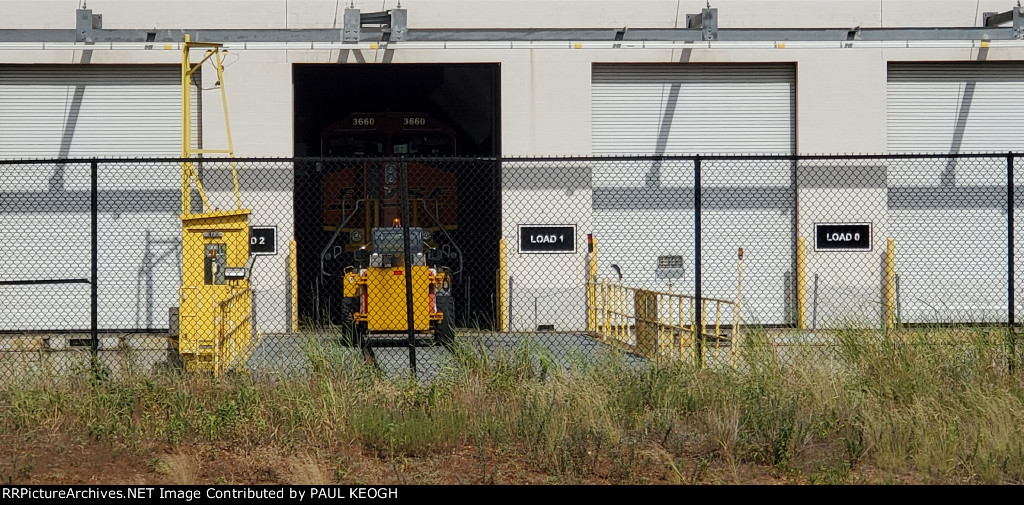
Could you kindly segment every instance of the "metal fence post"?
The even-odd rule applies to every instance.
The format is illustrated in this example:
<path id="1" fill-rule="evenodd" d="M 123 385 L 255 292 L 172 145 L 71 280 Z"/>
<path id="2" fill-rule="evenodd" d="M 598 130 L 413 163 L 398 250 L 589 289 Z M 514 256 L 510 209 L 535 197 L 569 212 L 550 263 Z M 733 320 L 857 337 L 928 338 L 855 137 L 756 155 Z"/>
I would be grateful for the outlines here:
<path id="1" fill-rule="evenodd" d="M 695 357 L 698 367 L 703 367 L 703 334 L 703 308 L 701 276 L 701 159 L 698 154 L 694 159 L 694 239 L 695 255 L 694 274 L 695 278 L 694 289 L 694 297 L 696 305 L 696 317 L 700 318 L 700 322 L 694 324 L 694 343 Z"/>
<path id="2" fill-rule="evenodd" d="M 401 195 L 401 206 L 404 253 L 407 324 L 408 332 L 409 364 L 412 377 L 416 379 L 416 348 L 413 305 L 412 275 L 413 259 L 411 251 L 411 245 L 409 224 L 410 220 L 410 209 L 408 181 L 408 166 L 404 157 L 399 164 Z"/>
<path id="3" fill-rule="evenodd" d="M 95 360 L 98 352 L 98 248 L 98 163 L 94 158 L 91 162 L 91 186 L 90 191 L 91 195 L 90 206 L 91 232 L 91 244 L 90 313 L 90 331 L 91 339 L 90 344 L 93 360 Z"/>
<path id="4" fill-rule="evenodd" d="M 1007 155 L 1007 278 L 1008 326 L 1008 335 L 1010 356 L 1009 363 L 1009 370 L 1012 374 L 1016 368 L 1017 355 L 1015 336 L 1015 283 L 1014 260 L 1014 174 L 1014 155 L 1011 150 Z"/>

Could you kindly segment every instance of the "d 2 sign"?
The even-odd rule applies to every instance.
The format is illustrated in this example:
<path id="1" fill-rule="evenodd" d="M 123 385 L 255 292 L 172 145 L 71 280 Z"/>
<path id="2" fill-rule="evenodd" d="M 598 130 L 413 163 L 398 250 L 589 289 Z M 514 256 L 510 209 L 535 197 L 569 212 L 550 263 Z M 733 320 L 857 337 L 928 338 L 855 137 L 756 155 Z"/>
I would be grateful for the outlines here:
<path id="1" fill-rule="evenodd" d="M 871 251 L 873 247 L 872 238 L 872 223 L 815 223 L 815 251 Z"/>
<path id="2" fill-rule="evenodd" d="M 576 253 L 576 225 L 519 225 L 519 253 Z"/>
<path id="3" fill-rule="evenodd" d="M 250 229 L 250 242 L 249 251 L 250 255 L 277 255 L 276 240 L 276 227 L 270 226 L 252 226 Z"/>

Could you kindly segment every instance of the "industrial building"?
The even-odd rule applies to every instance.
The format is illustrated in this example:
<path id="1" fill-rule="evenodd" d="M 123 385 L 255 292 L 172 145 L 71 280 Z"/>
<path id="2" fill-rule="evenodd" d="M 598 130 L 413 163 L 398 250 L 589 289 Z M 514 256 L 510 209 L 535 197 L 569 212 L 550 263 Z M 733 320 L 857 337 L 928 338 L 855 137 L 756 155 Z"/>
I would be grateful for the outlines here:
<path id="1" fill-rule="evenodd" d="M 224 145 L 220 92 L 225 91 L 235 157 L 277 159 L 242 166 L 239 177 L 253 227 L 275 228 L 275 253 L 260 257 L 251 276 L 258 332 L 292 333 L 290 255 L 299 255 L 299 286 L 308 286 L 313 244 L 302 223 L 319 223 L 321 204 L 298 197 L 311 159 L 328 155 L 321 131 L 353 113 L 403 113 L 437 119 L 453 127 L 457 158 L 512 160 L 475 165 L 472 186 L 460 187 L 478 244 L 466 260 L 480 262 L 473 296 L 493 306 L 499 237 L 506 240 L 511 330 L 586 330 L 587 236 L 597 237 L 602 275 L 614 264 L 625 282 L 681 292 L 694 290 L 692 203 L 646 210 L 631 196 L 640 191 L 693 191 L 693 163 L 617 162 L 612 157 L 643 155 L 773 155 L 1010 152 L 1024 146 L 1024 24 L 1021 9 L 1010 1 L 717 0 L 571 1 L 477 0 L 331 1 L 327 0 L 4 1 L 0 29 L 0 159 L 175 158 L 181 156 L 181 45 L 187 33 L 193 41 L 221 43 L 226 51 L 223 86 L 208 64 L 190 84 L 198 145 Z M 704 182 L 727 197 L 705 209 L 704 258 L 728 273 L 707 278 L 703 295 L 732 299 L 737 289 L 732 267 L 737 248 L 746 252 L 745 317 L 760 324 L 792 325 L 799 239 L 812 240 L 816 223 L 862 223 L 871 235 L 866 249 L 838 251 L 804 245 L 801 282 L 821 284 L 821 318 L 876 317 L 886 239 L 898 235 L 896 261 L 905 293 L 904 318 L 925 322 L 950 295 L 944 274 L 963 276 L 963 264 L 972 264 L 973 301 L 962 309 L 985 319 L 1006 318 L 1006 258 L 977 261 L 972 250 L 1005 248 L 1007 216 L 1002 208 L 980 205 L 970 209 L 893 203 L 894 186 L 918 202 L 949 184 L 1005 189 L 1005 166 L 1000 159 L 980 171 L 941 160 L 926 166 L 865 161 L 857 166 L 830 169 L 828 162 L 731 163 L 726 174 Z M 179 164 L 124 160 L 124 170 L 109 162 L 100 172 L 100 326 L 111 329 L 164 330 L 180 284 Z M 88 163 L 53 163 L 46 165 L 5 165 L 0 205 L 0 280 L 88 278 L 88 211 L 72 204 L 88 190 Z M 0 320 L 1 330 L 88 328 L 88 285 L 0 285 L 3 309 L 20 317 Z M 518 249 L 523 228 L 571 228 L 572 246 L 547 255 Z M 230 202 L 231 185 L 212 174 L 207 190 L 214 201 Z M 970 233 L 952 236 L 942 227 L 969 217 Z M 41 299 L 85 300 L 56 312 Z M 658 273 L 678 257 L 679 275 Z"/>

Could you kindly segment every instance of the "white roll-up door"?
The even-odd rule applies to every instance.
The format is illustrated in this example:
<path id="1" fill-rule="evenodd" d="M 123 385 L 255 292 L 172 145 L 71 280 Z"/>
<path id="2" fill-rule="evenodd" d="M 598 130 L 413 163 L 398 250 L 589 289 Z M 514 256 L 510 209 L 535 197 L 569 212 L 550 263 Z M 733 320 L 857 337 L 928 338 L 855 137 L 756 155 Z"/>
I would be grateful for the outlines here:
<path id="1" fill-rule="evenodd" d="M 74 65 L 0 65 L 0 159 L 52 159 L 106 157 L 180 157 L 180 69 L 174 66 Z M 90 327 L 90 286 L 82 281 L 91 281 L 90 163 L 51 162 L 42 164 L 5 164 L 0 179 L 0 229 L 5 230 L 0 267 L 0 281 L 16 281 L 17 285 L 0 285 L 1 330 L 64 330 Z M 99 164 L 98 193 L 99 262 L 98 267 L 99 324 L 101 328 L 167 328 L 167 308 L 175 304 L 180 275 L 180 220 L 180 168 L 177 163 L 128 162 Z"/>
<path id="2" fill-rule="evenodd" d="M 1024 148 L 1024 103 L 1020 99 L 1024 91 L 1024 65 L 997 63 L 890 63 L 888 69 L 888 96 L 887 137 L 888 151 L 896 153 L 952 153 L 1020 151 Z"/>
<path id="3" fill-rule="evenodd" d="M 795 70 L 792 65 L 615 65 L 594 65 L 593 74 L 593 148 L 596 155 L 663 154 L 767 154 L 788 154 L 794 150 L 794 114 Z"/>
<path id="4" fill-rule="evenodd" d="M 180 116 L 181 104 L 179 67 L 174 66 L 66 65 L 0 66 L 0 158 L 53 158 L 165 156 L 178 157 L 181 151 Z"/>
<path id="5" fill-rule="evenodd" d="M 788 64 L 601 64 L 593 66 L 592 93 L 592 142 L 595 155 L 788 154 L 795 152 L 795 66 Z M 743 316 L 748 322 L 780 324 L 790 321 L 788 297 L 792 274 L 795 207 L 790 161 L 763 162 L 703 160 L 702 165 L 702 295 L 733 300 L 737 294 L 737 249 L 745 248 Z M 601 276 L 615 275 L 609 265 L 616 264 L 628 285 L 692 294 L 694 287 L 694 249 L 693 162 L 672 160 L 651 163 L 623 160 L 596 164 L 593 171 L 595 235 L 598 239 Z M 684 269 L 657 269 L 660 256 L 665 264 L 682 261 Z"/>
<path id="6" fill-rule="evenodd" d="M 1006 250 L 1005 180 L 1006 164 L 1004 159 L 961 158 L 891 162 L 889 169 L 889 206 L 890 232 L 895 242 L 900 317 L 906 322 L 987 321 L 1006 320 L 1006 264 L 1005 255 L 992 253 Z M 1017 63 L 890 63 L 888 68 L 887 139 L 890 153 L 954 153 L 1024 151 L 1024 103 L 1017 98 L 1024 96 L 1024 65 Z"/>

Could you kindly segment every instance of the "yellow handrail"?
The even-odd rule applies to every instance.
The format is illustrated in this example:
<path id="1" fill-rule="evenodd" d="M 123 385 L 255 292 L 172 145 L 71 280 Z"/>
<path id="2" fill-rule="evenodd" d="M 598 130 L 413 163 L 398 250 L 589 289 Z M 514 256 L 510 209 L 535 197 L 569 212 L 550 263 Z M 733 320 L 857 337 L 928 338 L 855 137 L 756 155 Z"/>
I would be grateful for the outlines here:
<path id="1" fill-rule="evenodd" d="M 593 329 L 600 337 L 632 352 L 636 352 L 652 359 L 661 357 L 684 358 L 688 351 L 693 359 L 697 359 L 697 344 L 698 324 L 705 349 L 711 349 L 715 359 L 732 358 L 728 360 L 735 367 L 736 346 L 739 341 L 733 337 L 739 332 L 738 306 L 736 301 L 702 296 L 699 314 L 696 299 L 690 295 L 632 287 L 605 279 L 592 278 L 587 284 L 587 295 L 596 298 L 594 312 L 598 319 L 593 325 Z M 720 348 L 728 345 L 732 351 L 726 356 L 722 356 Z M 710 314 L 714 321 L 707 321 Z"/>

